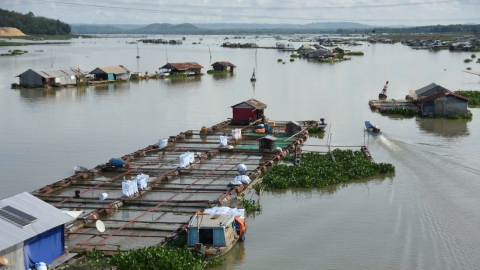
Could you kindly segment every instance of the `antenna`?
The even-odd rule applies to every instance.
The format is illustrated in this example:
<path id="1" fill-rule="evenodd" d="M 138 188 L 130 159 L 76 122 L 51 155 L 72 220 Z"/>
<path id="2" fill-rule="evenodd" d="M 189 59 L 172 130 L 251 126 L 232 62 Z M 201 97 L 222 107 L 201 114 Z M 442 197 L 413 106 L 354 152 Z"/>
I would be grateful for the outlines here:
<path id="1" fill-rule="evenodd" d="M 51 68 L 53 68 L 54 61 L 56 57 L 56 53 L 55 55 L 52 59 L 52 49 L 51 51 Z"/>

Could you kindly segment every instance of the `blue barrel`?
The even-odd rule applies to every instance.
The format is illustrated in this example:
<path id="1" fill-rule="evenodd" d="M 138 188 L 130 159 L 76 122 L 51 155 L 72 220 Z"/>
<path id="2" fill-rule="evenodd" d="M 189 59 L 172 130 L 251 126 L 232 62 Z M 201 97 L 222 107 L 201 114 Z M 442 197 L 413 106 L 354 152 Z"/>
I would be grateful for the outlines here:
<path id="1" fill-rule="evenodd" d="M 119 167 L 123 167 L 124 163 L 124 161 L 122 159 L 118 158 L 111 158 L 109 162 L 110 164 L 110 165 Z"/>
<path id="2" fill-rule="evenodd" d="M 264 125 L 266 130 L 269 130 L 270 129 L 270 125 L 267 123 Z"/>

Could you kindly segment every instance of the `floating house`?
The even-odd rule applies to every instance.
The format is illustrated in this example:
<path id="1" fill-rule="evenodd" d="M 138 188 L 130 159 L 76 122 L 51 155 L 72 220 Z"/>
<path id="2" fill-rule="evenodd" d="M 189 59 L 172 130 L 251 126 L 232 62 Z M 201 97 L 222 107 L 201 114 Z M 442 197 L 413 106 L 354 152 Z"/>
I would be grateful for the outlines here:
<path id="1" fill-rule="evenodd" d="M 420 100 L 421 109 L 422 115 L 426 116 L 441 115 L 447 115 L 461 113 L 466 113 L 468 112 L 467 108 L 469 99 L 461 95 L 455 93 L 446 89 L 441 92 L 434 94 Z"/>
<path id="2" fill-rule="evenodd" d="M 74 218 L 64 212 L 26 192 L 4 199 L 0 201 L 0 256 L 6 259 L 7 264 L 2 267 L 0 264 L 0 269 L 35 269 L 35 264 L 42 262 L 50 264 L 57 258 L 65 253 L 64 224 L 73 220 Z"/>
<path id="3" fill-rule="evenodd" d="M 275 142 L 277 139 L 277 138 L 273 136 L 268 135 L 259 139 L 258 138 L 259 143 L 259 147 L 260 151 L 266 151 L 264 150 L 273 151 L 275 146 Z"/>
<path id="4" fill-rule="evenodd" d="M 419 100 L 435 94 L 443 92 L 448 89 L 434 83 L 433 83 L 419 89 L 415 90 L 415 93 L 416 97 L 413 97 Z"/>
<path id="5" fill-rule="evenodd" d="M 232 118 L 232 123 L 243 124 L 248 124 L 252 120 L 261 119 L 264 115 L 264 111 L 267 107 L 267 105 L 253 98 L 246 101 L 237 104 L 232 106 L 233 117 Z"/>
<path id="6" fill-rule="evenodd" d="M 115 65 L 117 66 L 98 67 L 90 72 L 89 74 L 91 74 L 95 76 L 95 80 L 104 81 L 125 80 L 126 80 L 130 79 L 131 73 L 131 71 L 122 65 Z"/>
<path id="7" fill-rule="evenodd" d="M 58 86 L 75 85 L 82 82 L 86 82 L 86 72 L 81 70 L 80 68 L 62 68 L 58 69 L 30 69 L 16 76 L 19 77 L 19 86 L 26 87 L 47 87 Z"/>
<path id="8" fill-rule="evenodd" d="M 161 72 L 170 74 L 171 75 L 179 74 L 192 75 L 197 75 L 201 74 L 201 69 L 204 67 L 195 62 L 184 62 L 182 63 L 168 63 L 165 65 L 159 68 Z"/>
<path id="9" fill-rule="evenodd" d="M 324 57 L 332 52 L 331 50 L 325 47 L 320 45 L 316 50 L 307 52 L 304 56 L 307 58 L 315 58 Z"/>
<path id="10" fill-rule="evenodd" d="M 212 64 L 213 69 L 216 71 L 228 71 L 233 72 L 236 67 L 235 65 L 231 63 L 226 61 L 221 61 L 223 62 L 216 62 Z"/>

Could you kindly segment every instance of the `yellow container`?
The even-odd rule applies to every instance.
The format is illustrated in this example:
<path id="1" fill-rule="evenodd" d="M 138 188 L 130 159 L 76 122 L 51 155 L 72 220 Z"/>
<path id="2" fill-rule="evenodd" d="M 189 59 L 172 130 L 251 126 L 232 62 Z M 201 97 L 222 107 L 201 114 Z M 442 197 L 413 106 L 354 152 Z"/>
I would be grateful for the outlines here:
<path id="1" fill-rule="evenodd" d="M 271 127 L 275 127 L 275 121 L 269 121 L 268 123 Z"/>

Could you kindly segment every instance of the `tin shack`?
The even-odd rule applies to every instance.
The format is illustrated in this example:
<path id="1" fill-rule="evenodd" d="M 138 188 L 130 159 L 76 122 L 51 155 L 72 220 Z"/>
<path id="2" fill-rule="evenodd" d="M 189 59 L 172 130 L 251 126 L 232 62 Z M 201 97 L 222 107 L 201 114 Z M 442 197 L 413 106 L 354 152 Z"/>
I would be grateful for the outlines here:
<path id="1" fill-rule="evenodd" d="M 181 74 L 188 75 L 197 75 L 201 74 L 201 69 L 204 67 L 195 62 L 183 62 L 181 63 L 168 63 L 163 66 L 159 68 L 160 72 L 167 73 L 171 75 Z"/>
<path id="2" fill-rule="evenodd" d="M 81 70 L 80 68 L 74 68 L 68 67 L 70 68 L 48 69 L 30 69 L 16 76 L 19 77 L 19 86 L 26 87 L 47 87 L 58 86 L 75 85 L 82 82 L 85 82 L 85 78 L 86 72 Z"/>
<path id="3" fill-rule="evenodd" d="M 455 93 L 451 91 L 445 89 L 444 91 L 434 94 L 420 100 L 421 109 L 422 115 L 427 116 L 440 115 L 448 115 L 460 113 L 464 114 L 468 112 L 467 108 L 469 99 L 461 95 Z"/>
<path id="4" fill-rule="evenodd" d="M 222 62 L 216 62 L 212 64 L 213 69 L 216 71 L 228 71 L 233 72 L 236 67 L 235 65 L 229 62 L 225 61 L 220 61 Z"/>
<path id="5" fill-rule="evenodd" d="M 95 76 L 95 80 L 100 81 L 126 80 L 130 79 L 131 73 L 131 71 L 127 68 L 122 65 L 117 65 L 115 66 L 97 67 L 97 68 L 93 70 L 88 74 L 91 74 Z"/>

